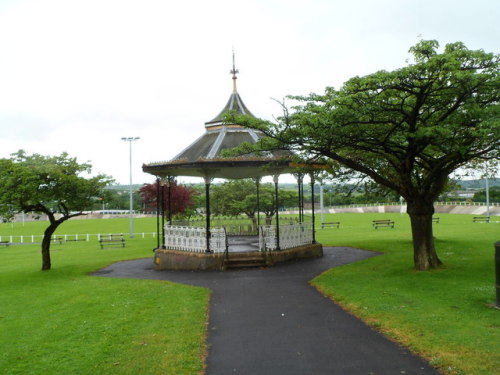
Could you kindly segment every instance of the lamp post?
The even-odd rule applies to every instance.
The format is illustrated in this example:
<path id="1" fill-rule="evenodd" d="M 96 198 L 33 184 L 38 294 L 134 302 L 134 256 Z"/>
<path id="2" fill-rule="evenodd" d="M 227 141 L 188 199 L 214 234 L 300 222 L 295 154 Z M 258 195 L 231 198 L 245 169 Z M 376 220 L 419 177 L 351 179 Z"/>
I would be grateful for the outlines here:
<path id="1" fill-rule="evenodd" d="M 129 225 L 130 223 L 129 230 L 129 234 L 130 238 L 134 238 L 134 234 L 133 211 L 133 202 L 132 179 L 132 142 L 140 139 L 140 137 L 122 137 L 120 140 L 129 142 L 129 178 L 130 176 L 129 185 L 130 204 L 129 207 Z"/>

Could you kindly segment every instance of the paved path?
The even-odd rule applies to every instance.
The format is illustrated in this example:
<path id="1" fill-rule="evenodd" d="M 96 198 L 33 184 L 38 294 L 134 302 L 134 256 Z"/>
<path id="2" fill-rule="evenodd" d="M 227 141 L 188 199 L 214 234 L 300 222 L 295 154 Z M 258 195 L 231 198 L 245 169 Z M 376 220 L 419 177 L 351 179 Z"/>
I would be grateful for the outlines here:
<path id="1" fill-rule="evenodd" d="M 324 248 L 325 254 L 322 258 L 289 262 L 265 269 L 238 270 L 222 272 L 156 271 L 152 270 L 152 258 L 117 263 L 96 273 L 101 276 L 167 280 L 182 283 L 207 287 L 213 290 L 210 306 L 207 369 L 207 375 L 245 374 L 244 375 L 393 375 L 439 374 L 423 360 L 410 354 L 407 350 L 390 341 L 341 309 L 309 285 L 308 281 L 329 268 L 375 256 L 375 253 L 349 248 Z"/>

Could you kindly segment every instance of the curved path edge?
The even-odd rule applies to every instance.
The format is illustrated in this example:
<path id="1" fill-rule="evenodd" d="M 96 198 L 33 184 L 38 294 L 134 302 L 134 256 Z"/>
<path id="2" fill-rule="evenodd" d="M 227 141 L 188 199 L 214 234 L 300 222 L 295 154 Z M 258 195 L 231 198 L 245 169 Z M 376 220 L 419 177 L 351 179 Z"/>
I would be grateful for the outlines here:
<path id="1" fill-rule="evenodd" d="M 310 280 L 328 269 L 379 255 L 374 252 L 346 247 L 324 247 L 324 256 L 320 258 L 292 261 L 267 268 L 224 271 L 154 271 L 152 258 L 119 262 L 93 273 L 97 276 L 164 280 L 209 288 L 213 291 L 210 303 L 208 339 L 207 375 L 243 374 L 254 375 L 387 375 L 440 374 L 422 359 L 413 355 L 406 349 L 388 339 L 345 311 L 310 285 Z"/>

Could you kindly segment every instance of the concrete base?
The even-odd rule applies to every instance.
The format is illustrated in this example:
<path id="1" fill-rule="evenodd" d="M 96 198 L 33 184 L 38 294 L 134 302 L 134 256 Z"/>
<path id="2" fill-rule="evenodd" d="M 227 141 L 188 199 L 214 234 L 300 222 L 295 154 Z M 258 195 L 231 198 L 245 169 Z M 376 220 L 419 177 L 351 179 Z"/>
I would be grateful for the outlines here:
<path id="1" fill-rule="evenodd" d="M 164 249 L 156 249 L 154 258 L 155 270 L 225 270 L 225 253 L 195 253 L 183 251 Z M 313 258 L 323 256 L 323 248 L 321 244 L 317 243 L 284 250 L 260 253 L 254 251 L 233 253 L 229 253 L 230 257 L 234 256 L 243 257 L 253 257 L 257 254 L 261 254 L 265 258 L 267 267 L 279 263 L 294 259 Z"/>
<path id="2" fill-rule="evenodd" d="M 278 251 L 265 252 L 266 262 L 267 266 L 272 266 L 272 265 L 290 260 L 297 259 L 314 258 L 323 256 L 323 249 L 322 244 L 318 243 L 307 245 L 289 249 Z"/>

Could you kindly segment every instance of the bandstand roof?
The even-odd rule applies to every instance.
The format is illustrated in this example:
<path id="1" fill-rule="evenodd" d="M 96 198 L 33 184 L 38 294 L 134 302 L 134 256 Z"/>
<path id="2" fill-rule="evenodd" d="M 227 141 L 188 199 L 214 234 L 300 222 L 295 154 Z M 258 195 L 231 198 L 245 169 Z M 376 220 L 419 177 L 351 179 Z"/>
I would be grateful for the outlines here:
<path id="1" fill-rule="evenodd" d="M 238 72 L 235 68 L 233 54 L 233 67 L 231 71 L 233 82 L 233 90 L 226 105 L 215 118 L 205 123 L 205 133 L 169 161 L 144 164 L 143 171 L 160 177 L 175 176 L 197 176 L 201 177 L 234 179 L 245 178 L 255 178 L 269 175 L 287 173 L 292 171 L 290 154 L 283 151 L 269 152 L 264 155 L 249 155 L 237 157 L 223 157 L 222 151 L 236 147 L 245 142 L 255 144 L 260 138 L 264 137 L 263 133 L 237 124 L 227 124 L 223 122 L 225 114 L 230 111 L 240 115 L 247 115 L 255 117 L 244 104 L 236 88 L 236 76 Z"/>

